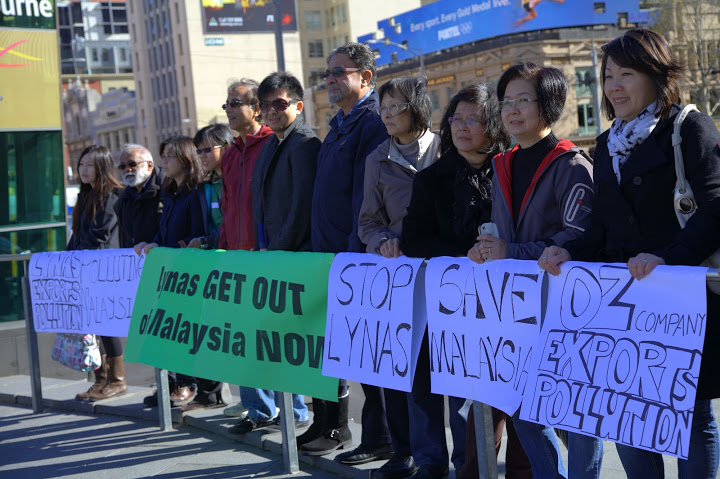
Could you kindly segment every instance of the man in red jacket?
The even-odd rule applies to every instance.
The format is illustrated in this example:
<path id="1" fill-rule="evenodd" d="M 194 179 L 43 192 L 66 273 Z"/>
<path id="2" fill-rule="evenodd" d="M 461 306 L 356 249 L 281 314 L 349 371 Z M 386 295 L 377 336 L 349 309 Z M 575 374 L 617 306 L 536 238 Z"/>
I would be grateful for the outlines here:
<path id="1" fill-rule="evenodd" d="M 254 168 L 263 146 L 273 135 L 272 129 L 260 123 L 260 110 L 257 95 L 258 83 L 247 78 L 229 84 L 227 99 L 223 107 L 226 113 L 230 128 L 239 134 L 223 156 L 221 166 L 223 174 L 223 182 L 221 200 L 222 221 L 218 247 L 226 250 L 241 249 L 250 250 L 254 245 L 254 236 L 252 210 L 251 184 Z"/>

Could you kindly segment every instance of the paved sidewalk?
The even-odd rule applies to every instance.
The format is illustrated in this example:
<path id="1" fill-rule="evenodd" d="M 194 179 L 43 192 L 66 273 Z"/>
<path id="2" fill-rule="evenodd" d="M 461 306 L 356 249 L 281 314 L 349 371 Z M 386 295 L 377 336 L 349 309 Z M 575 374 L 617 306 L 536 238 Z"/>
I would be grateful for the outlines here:
<path id="1" fill-rule="evenodd" d="M 150 477 L 171 478 L 273 478 L 284 477 L 280 428 L 270 427 L 243 435 L 231 435 L 227 429 L 238 421 L 223 416 L 222 408 L 198 410 L 184 413 L 173 408 L 174 431 L 161 432 L 156 408 L 144 408 L 141 398 L 153 392 L 151 387 L 130 386 L 129 394 L 117 398 L 93 403 L 74 400 L 75 394 L 88 388 L 87 381 L 42 378 L 44 413 L 32 414 L 29 376 L 0 377 L 0 478 L 84 478 L 101 479 Z M 346 466 L 334 461 L 335 454 L 319 457 L 299 456 L 301 473 L 290 477 L 316 477 L 322 479 L 334 477 L 367 479 L 369 470 L 383 465 L 379 462 L 356 466 Z M 606 441 L 601 478 L 606 479 L 619 479 L 625 476 L 613 443 Z M 677 478 L 676 460 L 664 455 L 667 479 Z M 349 425 L 353 433 L 354 447 L 359 443 L 360 425 L 351 419 Z M 504 439 L 498 469 L 500 479 L 504 477 Z M 361 406 L 363 397 L 350 395 L 355 407 Z M 716 417 L 720 417 L 720 399 L 713 403 Z M 448 445 L 453 442 L 447 428 Z M 355 394 L 361 393 L 361 388 L 353 387 Z M 564 460 L 567 465 L 567 455 L 563 447 Z M 451 468 L 450 479 L 454 479 L 454 472 Z"/>

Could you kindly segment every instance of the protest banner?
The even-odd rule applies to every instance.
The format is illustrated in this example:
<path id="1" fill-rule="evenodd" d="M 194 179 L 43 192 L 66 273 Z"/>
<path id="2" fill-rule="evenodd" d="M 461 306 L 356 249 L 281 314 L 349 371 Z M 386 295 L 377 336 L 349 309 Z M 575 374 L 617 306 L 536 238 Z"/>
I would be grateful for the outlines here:
<path id="1" fill-rule="evenodd" d="M 426 273 L 426 293 L 432 392 L 474 399 L 512 414 L 518 409 L 529 373 L 528 368 L 542 326 L 541 305 L 542 275 L 534 261 L 496 260 L 480 265 L 466 258 L 441 257 L 429 260 Z"/>
<path id="2" fill-rule="evenodd" d="M 105 250 L 85 250 L 43 253 L 35 253 L 30 260 L 28 271 L 35 329 L 38 332 L 70 332 L 122 337 L 127 336 L 136 293 L 143 268 L 144 258 L 136 255 L 132 249 L 109 249 Z"/>
<path id="3" fill-rule="evenodd" d="M 362 383 L 409 392 L 412 387 L 416 362 L 426 322 L 422 307 L 416 309 L 413 303 L 416 298 L 422 303 L 422 281 L 416 281 L 423 259 L 403 257 L 388 259 L 378 255 L 351 253 L 342 253 L 335 256 L 329 278 L 326 332 L 327 344 L 323 366 L 323 374 L 340 378 L 355 380 Z M 416 293 L 416 283 L 419 289 Z"/>
<path id="4" fill-rule="evenodd" d="M 705 331 L 706 309 L 705 268 L 677 266 L 658 266 L 642 281 L 633 280 L 625 264 L 579 263 L 563 263 L 559 277 L 550 276 L 547 313 L 538 351 L 533 357 L 533 373 L 527 382 L 520 418 L 648 450 L 687 459 L 695 397 Z"/>
<path id="5" fill-rule="evenodd" d="M 207 251 L 196 249 L 153 248 L 148 255 L 138 291 L 125 353 L 125 361 L 142 363 L 198 377 L 254 387 L 309 395 L 337 402 L 337 379 L 321 376 L 324 342 L 328 273 L 333 258 L 331 254 L 285 252 Z"/>

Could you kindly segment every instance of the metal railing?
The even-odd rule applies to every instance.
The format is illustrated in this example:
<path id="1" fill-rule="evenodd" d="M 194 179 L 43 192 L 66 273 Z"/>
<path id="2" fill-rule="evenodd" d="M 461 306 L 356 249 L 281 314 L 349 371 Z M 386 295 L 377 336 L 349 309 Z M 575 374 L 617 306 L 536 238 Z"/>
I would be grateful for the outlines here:
<path id="1" fill-rule="evenodd" d="M 22 289 L 27 341 L 33 413 L 43 413 L 43 405 L 37 336 L 34 326 L 27 263 L 33 254 L 15 254 L 13 255 L 0 255 L 0 262 L 23 261 L 25 275 L 22 278 Z M 477 401 L 472 401 L 473 405 L 479 474 L 480 479 L 497 479 L 497 460 L 495 452 L 494 430 L 491 406 Z M 292 405 L 292 397 L 290 393 L 280 393 L 280 404 L 281 430 L 284 461 L 287 473 L 295 473 L 299 471 L 299 464 L 296 445 L 294 417 Z M 173 429 L 169 395 L 168 371 L 155 368 L 155 374 L 157 389 L 159 426 L 162 431 Z M 716 268 L 707 268 L 706 281 L 710 283 L 720 283 L 720 276 Z"/>

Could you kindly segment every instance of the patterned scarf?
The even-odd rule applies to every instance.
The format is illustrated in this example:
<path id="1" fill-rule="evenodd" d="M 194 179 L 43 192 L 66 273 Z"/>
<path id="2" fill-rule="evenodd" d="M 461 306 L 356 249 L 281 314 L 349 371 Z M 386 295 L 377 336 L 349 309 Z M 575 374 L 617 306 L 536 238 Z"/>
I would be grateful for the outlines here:
<path id="1" fill-rule="evenodd" d="M 624 120 L 616 119 L 611 127 L 607 142 L 609 152 L 612 158 L 612 165 L 619 185 L 621 178 L 621 170 L 634 148 L 641 143 L 649 136 L 656 126 L 659 120 L 659 109 L 656 101 L 647 107 L 634 119 L 628 122 Z"/>

